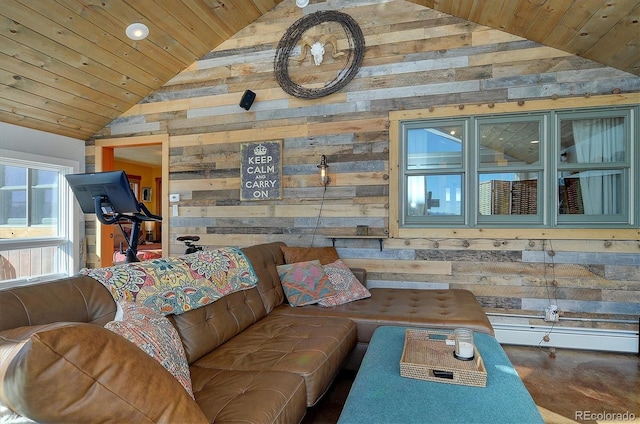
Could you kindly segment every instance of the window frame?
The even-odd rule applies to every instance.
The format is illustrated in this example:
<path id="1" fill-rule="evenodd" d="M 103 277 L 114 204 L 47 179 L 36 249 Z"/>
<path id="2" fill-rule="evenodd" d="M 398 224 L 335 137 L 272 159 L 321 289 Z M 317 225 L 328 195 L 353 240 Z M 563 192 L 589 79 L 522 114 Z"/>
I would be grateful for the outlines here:
<path id="1" fill-rule="evenodd" d="M 470 195 L 474 201 L 473 208 L 469 207 L 469 226 L 474 227 L 481 225 L 488 226 L 520 226 L 539 227 L 544 226 L 546 214 L 544 212 L 544 188 L 548 177 L 545 170 L 548 168 L 546 154 L 548 139 L 548 117 L 536 112 L 524 114 L 518 113 L 470 117 L 474 130 L 471 135 L 472 139 L 468 162 L 470 164 L 469 187 L 475 189 Z M 518 122 L 537 122 L 539 135 L 538 152 L 538 164 L 534 164 L 503 166 L 497 165 L 483 166 L 481 162 L 480 149 L 480 128 L 482 124 L 497 123 L 515 123 Z M 508 172 L 535 172 L 538 177 L 536 187 L 537 195 L 536 199 L 537 205 L 537 214 L 481 215 L 479 210 L 480 202 L 480 175 L 487 175 Z"/>
<path id="2" fill-rule="evenodd" d="M 52 247 L 56 248 L 51 273 L 35 275 L 8 280 L 0 281 L 0 288 L 24 285 L 51 280 L 70 275 L 78 269 L 79 259 L 79 249 L 74 248 L 78 243 L 80 230 L 84 223 L 82 219 L 78 219 L 80 214 L 73 195 L 64 175 L 79 172 L 80 165 L 78 161 L 37 155 L 29 153 L 0 149 L 0 162 L 5 165 L 16 166 L 32 169 L 43 169 L 57 172 L 59 177 L 57 194 L 58 198 L 57 236 L 47 236 L 25 237 L 9 239 L 0 239 L 0 251 L 25 250 Z M 31 215 L 31 210 L 27 206 L 27 215 Z M 31 225 L 29 216 L 27 218 L 27 225 Z"/>
<path id="3" fill-rule="evenodd" d="M 466 167 L 467 156 L 464 141 L 468 132 L 465 122 L 462 119 L 454 120 L 438 120 L 432 121 L 432 127 L 441 126 L 461 126 L 462 130 L 462 147 L 460 165 L 426 166 L 422 168 L 412 170 L 408 170 L 408 166 L 407 131 L 403 131 L 401 137 L 403 141 L 400 145 L 401 169 L 403 168 L 400 191 L 406 200 L 406 189 L 409 184 L 408 177 L 417 176 L 443 176 L 460 175 L 461 192 L 463 193 L 466 185 L 467 174 Z M 404 226 L 420 228 L 425 226 L 454 225 L 462 225 L 466 219 L 465 216 L 465 207 L 467 199 L 462 195 L 461 204 L 461 215 L 430 216 L 432 217 L 423 216 L 410 217 L 407 212 L 408 207 L 404 199 L 400 206 L 402 213 Z M 419 121 L 407 123 L 406 130 L 423 128 L 419 126 Z"/>
<path id="4" fill-rule="evenodd" d="M 459 105 L 438 106 L 427 109 L 395 111 L 389 112 L 390 144 L 390 191 L 389 234 L 391 238 L 411 238 L 422 237 L 439 239 L 443 237 L 462 238 L 482 236 L 487 237 L 523 237 L 547 239 L 557 237 L 590 239 L 601 238 L 636 239 L 640 234 L 638 227 L 640 212 L 638 187 L 640 187 L 640 160 L 637 147 L 639 142 L 637 93 L 571 98 L 558 100 L 544 99 L 516 103 L 512 102 L 468 105 L 464 108 Z M 550 115 L 545 133 L 552 137 L 552 123 L 558 113 L 567 114 L 578 113 L 591 110 L 613 110 L 618 112 L 628 110 L 628 158 L 629 166 L 628 185 L 626 189 L 628 221 L 621 223 L 591 223 L 577 222 L 573 224 L 559 222 L 555 217 L 559 214 L 558 201 L 548 201 L 541 210 L 544 222 L 538 226 L 530 224 L 490 224 L 468 220 L 464 226 L 445 225 L 413 226 L 403 225 L 403 210 L 401 204 L 404 200 L 401 182 L 403 178 L 402 158 L 400 147 L 403 141 L 402 125 L 406 122 L 424 120 L 452 120 L 462 118 L 513 114 L 546 113 Z M 543 196 L 552 196 L 557 199 L 558 194 L 556 154 L 558 150 L 553 146 L 548 146 L 541 159 L 546 161 L 544 175 L 547 187 L 554 186 L 553 192 L 548 190 Z"/>
<path id="5" fill-rule="evenodd" d="M 597 109 L 590 108 L 582 110 L 562 111 L 554 112 L 555 130 L 555 137 L 558 141 L 561 137 L 561 120 L 605 118 L 624 117 L 624 124 L 623 128 L 626 157 L 624 161 L 591 163 L 572 163 L 564 165 L 560 162 L 561 150 L 561 143 L 556 143 L 554 157 L 556 162 L 554 178 L 559 178 L 559 173 L 577 169 L 598 170 L 620 170 L 624 176 L 623 180 L 621 214 L 611 215 L 569 215 L 557 213 L 554 217 L 556 226 L 561 227 L 583 227 L 588 228 L 601 226 L 615 228 L 616 225 L 627 226 L 633 225 L 633 204 L 640 202 L 640 195 L 631 189 L 634 185 L 633 180 L 634 174 L 640 173 L 638 167 L 632 162 L 632 155 L 638 155 L 637 151 L 633 153 L 633 146 L 638 144 L 632 142 L 634 122 L 633 117 L 633 108 L 617 108 Z M 556 191 L 555 198 L 559 199 L 559 184 L 556 184 Z"/>

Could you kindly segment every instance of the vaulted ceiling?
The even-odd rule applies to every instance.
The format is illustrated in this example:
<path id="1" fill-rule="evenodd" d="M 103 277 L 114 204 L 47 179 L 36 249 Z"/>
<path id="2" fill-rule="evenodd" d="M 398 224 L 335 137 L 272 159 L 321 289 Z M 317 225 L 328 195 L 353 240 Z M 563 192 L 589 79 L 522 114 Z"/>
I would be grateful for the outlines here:
<path id="1" fill-rule="evenodd" d="M 295 9 L 295 0 L 0 0 L 0 121 L 84 140 L 91 138 L 98 131 L 201 57 L 282 2 Z M 409 0 L 415 3 L 554 47 L 636 75 L 640 75 L 640 23 L 640 0 Z M 125 27 L 134 22 L 143 22 L 151 29 L 148 38 L 142 41 L 132 41 L 125 36 Z M 330 2 L 311 0 L 309 11 L 330 6 Z"/>

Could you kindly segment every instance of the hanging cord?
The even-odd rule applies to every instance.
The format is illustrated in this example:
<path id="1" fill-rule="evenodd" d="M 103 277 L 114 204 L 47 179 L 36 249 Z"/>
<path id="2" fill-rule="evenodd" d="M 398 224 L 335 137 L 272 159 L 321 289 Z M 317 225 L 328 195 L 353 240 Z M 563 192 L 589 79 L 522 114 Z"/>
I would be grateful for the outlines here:
<path id="1" fill-rule="evenodd" d="M 553 297 L 557 308 L 558 304 L 557 294 L 558 284 L 555 274 L 555 260 L 554 262 L 555 252 L 552 246 L 551 240 L 549 240 L 549 251 L 547 252 L 545 245 L 545 240 L 542 241 L 543 261 L 544 268 L 543 272 L 549 307 L 551 306 L 551 298 L 552 296 L 550 290 L 547 272 L 547 255 L 551 258 L 550 261 L 551 275 L 553 288 Z M 542 343 L 550 341 L 550 336 L 557 322 L 553 322 L 549 331 L 544 334 L 538 345 L 539 349 L 543 350 Z M 550 347 L 547 354 L 554 359 L 556 351 L 555 347 Z M 555 312 L 559 315 L 559 310 Z"/>
<path id="2" fill-rule="evenodd" d="M 554 259 L 555 255 L 555 251 L 553 249 L 551 240 L 549 240 L 549 250 L 550 251 L 546 252 L 545 245 L 545 240 L 543 240 L 543 250 L 547 255 L 544 255 L 544 277 L 548 301 L 551 306 L 551 296 L 550 289 L 547 276 L 547 267 L 546 256 L 548 255 L 550 258 L 551 274 L 553 289 L 553 293 L 554 303 L 557 307 L 558 303 L 557 293 L 558 285 L 555 274 L 555 263 Z"/>
<path id="3" fill-rule="evenodd" d="M 327 185 L 325 185 L 324 188 L 322 196 L 321 203 L 316 221 L 313 231 L 311 243 L 310 247 L 313 247 L 315 237 L 317 228 L 318 228 L 320 218 L 322 211 L 326 193 L 327 189 Z"/>

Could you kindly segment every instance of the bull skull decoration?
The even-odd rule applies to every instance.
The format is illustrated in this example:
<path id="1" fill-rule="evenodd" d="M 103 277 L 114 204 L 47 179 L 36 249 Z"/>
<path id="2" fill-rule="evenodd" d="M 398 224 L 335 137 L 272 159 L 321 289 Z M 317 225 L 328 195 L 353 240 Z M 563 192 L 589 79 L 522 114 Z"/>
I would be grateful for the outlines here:
<path id="1" fill-rule="evenodd" d="M 303 62 L 307 55 L 307 50 L 310 51 L 316 66 L 320 65 L 324 59 L 325 49 L 325 45 L 330 44 L 333 50 L 332 55 L 334 59 L 345 55 L 345 52 L 339 52 L 337 48 L 337 41 L 335 36 L 331 35 L 322 35 L 315 43 L 313 37 L 303 37 L 301 43 L 301 55 L 296 61 Z"/>
<path id="2" fill-rule="evenodd" d="M 350 82 L 358 72 L 363 60 L 365 47 L 364 36 L 356 21 L 346 13 L 330 10 L 314 12 L 299 19 L 285 32 L 278 44 L 274 61 L 274 75 L 276 80 L 285 92 L 298 98 L 315 99 L 337 92 Z M 335 76 L 332 76 L 332 71 L 328 69 L 326 73 L 320 73 L 309 87 L 293 80 L 289 74 L 290 61 L 299 63 L 305 60 L 308 54 L 307 49 L 311 52 L 315 65 L 319 65 L 324 61 L 325 48 L 333 48 L 332 58 L 343 58 L 336 62 L 334 66 L 342 68 L 335 70 Z M 336 37 L 326 27 L 324 23 L 338 24 L 345 33 L 346 39 L 336 33 L 347 45 L 342 51 L 338 51 Z M 316 27 L 313 33 L 323 35 L 312 37 L 303 35 L 309 30 Z M 291 55 L 298 45 L 302 48 L 298 56 Z"/>

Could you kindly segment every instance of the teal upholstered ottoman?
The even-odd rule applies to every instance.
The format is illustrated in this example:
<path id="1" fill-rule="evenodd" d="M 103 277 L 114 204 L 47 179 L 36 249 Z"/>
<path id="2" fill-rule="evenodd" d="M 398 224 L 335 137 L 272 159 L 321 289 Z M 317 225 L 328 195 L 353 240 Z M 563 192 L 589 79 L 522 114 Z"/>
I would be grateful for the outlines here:
<path id="1" fill-rule="evenodd" d="M 519 423 L 544 423 L 534 402 L 502 348 L 495 338 L 486 334 L 474 333 L 474 340 L 487 371 L 487 387 L 477 387 L 436 382 L 408 378 L 400 376 L 400 361 L 404 345 L 406 327 L 379 327 L 375 331 L 339 419 L 339 424 L 450 423 Z"/>

